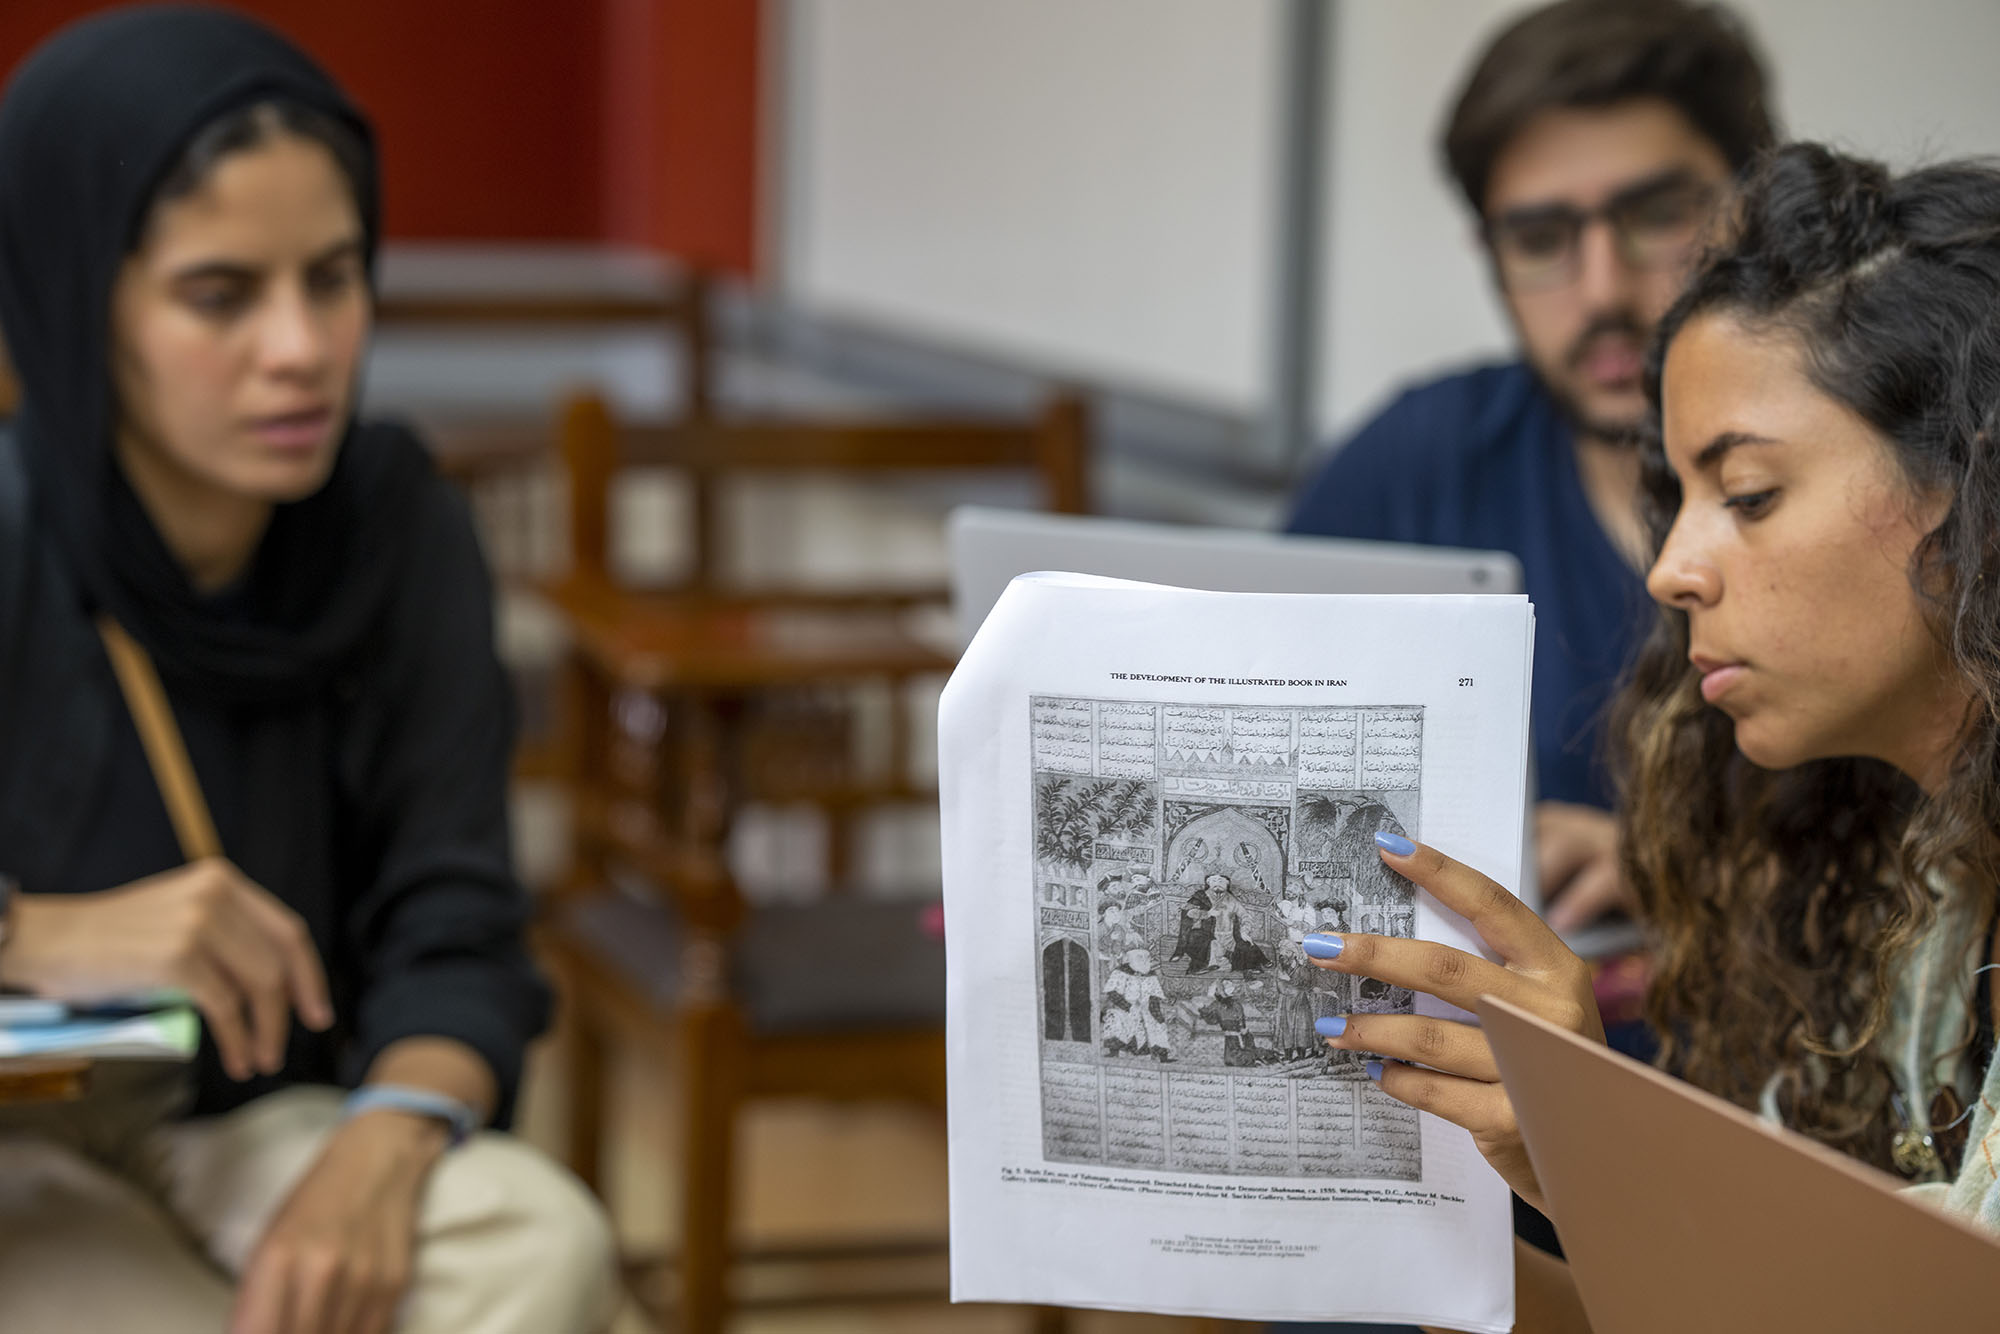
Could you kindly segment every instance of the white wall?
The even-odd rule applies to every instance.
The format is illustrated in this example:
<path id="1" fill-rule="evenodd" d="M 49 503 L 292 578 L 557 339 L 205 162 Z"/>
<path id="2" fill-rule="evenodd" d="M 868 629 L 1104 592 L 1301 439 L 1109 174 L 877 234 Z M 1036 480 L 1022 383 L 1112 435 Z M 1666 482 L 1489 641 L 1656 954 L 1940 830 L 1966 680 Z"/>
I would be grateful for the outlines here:
<path id="1" fill-rule="evenodd" d="M 1435 145 L 1439 123 L 1472 57 L 1500 23 L 1533 6 L 1514 0 L 1345 0 L 1333 38 L 1334 126 L 1329 138 L 1329 234 L 1321 388 L 1321 417 L 1333 434 L 1349 431 L 1399 385 L 1468 361 L 1505 354 L 1510 339 L 1475 248 L 1469 219 L 1442 171 Z M 1736 0 L 1769 59 L 1784 127 L 1795 137 L 1827 139 L 1903 166 L 1934 157 L 2000 152 L 2000 83 L 1992 62 L 2000 47 L 2000 4 L 1976 0 Z"/>
<path id="2" fill-rule="evenodd" d="M 790 5 L 781 284 L 806 309 L 843 315 L 1040 365 L 1243 409 L 1261 397 L 1270 248 L 1277 8 L 1273 0 L 796 0 Z"/>
<path id="3" fill-rule="evenodd" d="M 1273 0 L 791 0 L 783 70 L 784 138 L 776 247 L 781 287 L 802 306 L 1038 366 L 1226 408 L 1256 408 L 1265 390 L 1280 8 Z M 1433 145 L 1440 118 L 1472 55 L 1500 23 L 1529 6 L 1519 0 L 1339 0 L 1333 32 L 1320 420 L 1328 432 L 1348 430 L 1398 384 L 1507 349 L 1508 337 L 1471 239 L 1470 223 L 1445 180 Z M 1789 128 L 1898 161 L 2000 149 L 2000 3 L 1970 0 L 1739 0 L 1776 70 L 1777 102 Z"/>

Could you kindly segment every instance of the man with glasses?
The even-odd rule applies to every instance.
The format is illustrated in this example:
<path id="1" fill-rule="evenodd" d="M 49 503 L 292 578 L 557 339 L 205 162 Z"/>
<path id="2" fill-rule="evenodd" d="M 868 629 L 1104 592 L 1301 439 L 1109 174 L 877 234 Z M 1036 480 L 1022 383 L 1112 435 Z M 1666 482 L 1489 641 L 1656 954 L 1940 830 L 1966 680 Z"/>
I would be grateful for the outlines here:
<path id="1" fill-rule="evenodd" d="M 1519 339 L 1519 361 L 1458 374 L 1405 392 L 1319 468 L 1302 492 L 1288 526 L 1298 532 L 1509 551 L 1521 560 L 1538 621 L 1533 708 L 1538 786 L 1537 845 L 1540 880 L 1559 930 L 1582 924 L 1621 899 L 1602 753 L 1602 713 L 1648 621 L 1635 437 L 1646 416 L 1641 374 L 1652 328 L 1676 295 L 1735 173 L 1775 139 L 1759 60 L 1741 23 L 1720 7 L 1673 0 L 1563 0 L 1528 13 L 1500 34 L 1479 59 L 1445 126 L 1443 156 L 1474 214 L 1498 291 Z"/>

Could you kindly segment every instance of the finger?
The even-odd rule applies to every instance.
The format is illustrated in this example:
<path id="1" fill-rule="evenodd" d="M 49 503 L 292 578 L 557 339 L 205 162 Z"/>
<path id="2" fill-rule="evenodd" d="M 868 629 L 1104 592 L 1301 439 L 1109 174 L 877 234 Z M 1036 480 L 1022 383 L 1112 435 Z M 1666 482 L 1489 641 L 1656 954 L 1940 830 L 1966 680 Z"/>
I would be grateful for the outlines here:
<path id="1" fill-rule="evenodd" d="M 1507 960 L 1540 966 L 1553 962 L 1568 951 L 1543 921 L 1504 886 L 1424 844 L 1397 839 L 1412 849 L 1402 854 L 1382 845 L 1377 850 L 1383 862 L 1434 896 L 1439 903 L 1464 917 L 1490 948 Z"/>
<path id="2" fill-rule="evenodd" d="M 393 1330 L 397 1308 L 410 1282 L 409 1257 L 405 1254 L 385 1257 L 366 1294 L 355 1325 L 355 1334 L 389 1334 Z"/>
<path id="3" fill-rule="evenodd" d="M 246 881 L 241 887 L 241 900 L 276 947 L 284 966 L 292 1002 L 303 1021 L 316 1031 L 325 1031 L 335 1020 L 324 970 L 310 934 L 302 919 L 268 892 Z"/>
<path id="4" fill-rule="evenodd" d="M 1320 968 L 1370 978 L 1432 995 L 1468 1011 L 1474 1009 L 1479 996 L 1491 994 L 1542 1014 L 1547 1007 L 1547 988 L 1534 980 L 1470 953 L 1430 941 L 1360 934 L 1337 936 L 1320 934 L 1307 941 L 1340 941 L 1335 957 L 1313 959 Z"/>
<path id="5" fill-rule="evenodd" d="M 408 1282 L 407 1275 L 397 1270 L 377 1279 L 371 1286 L 357 1312 L 353 1327 L 354 1334 L 389 1334 L 393 1330 L 397 1308 Z"/>
<path id="6" fill-rule="evenodd" d="M 259 1070 L 273 1074 L 282 1068 L 290 1024 L 290 1011 L 281 964 L 275 959 L 262 932 L 232 903 L 217 913 L 205 942 L 207 957 L 241 994 L 250 1021 L 254 1056 Z"/>
<path id="7" fill-rule="evenodd" d="M 284 1334 L 334 1334 L 340 1327 L 332 1322 L 339 1305 L 344 1299 L 341 1257 L 328 1246 L 310 1246 L 294 1259 Z"/>
<path id="8" fill-rule="evenodd" d="M 228 1334 L 281 1334 L 286 1317 L 288 1286 L 285 1268 L 273 1253 L 260 1249 L 240 1277 Z"/>
<path id="9" fill-rule="evenodd" d="M 1623 880 L 1615 860 L 1599 863 L 1577 878 L 1559 900 L 1550 906 L 1546 919 L 1551 929 L 1560 933 L 1570 931 L 1594 921 L 1622 905 L 1624 900 Z"/>
<path id="10" fill-rule="evenodd" d="M 363 1330 L 373 1296 L 372 1271 L 368 1262 L 349 1257 L 339 1270 L 337 1280 L 329 1292 L 319 1324 L 314 1328 L 314 1334 L 357 1334 Z"/>
<path id="11" fill-rule="evenodd" d="M 1431 1113 L 1482 1138 L 1509 1134 L 1516 1126 L 1511 1102 L 1502 1085 L 1426 1070 L 1391 1060 L 1380 1063 L 1379 1078 L 1371 1062 L 1370 1074 L 1389 1096 L 1420 1111 Z"/>
<path id="12" fill-rule="evenodd" d="M 255 1072 L 255 1047 L 244 1016 L 244 996 L 205 953 L 189 960 L 179 971 L 178 981 L 203 1016 L 225 1072 L 234 1081 L 248 1080 Z"/>
<path id="13" fill-rule="evenodd" d="M 1468 1024 L 1423 1015 L 1347 1015 L 1341 1033 L 1325 1040 L 1334 1049 L 1371 1052 L 1403 1062 L 1421 1065 L 1448 1074 L 1494 1084 L 1500 1078 L 1489 1044 L 1480 1029 Z"/>

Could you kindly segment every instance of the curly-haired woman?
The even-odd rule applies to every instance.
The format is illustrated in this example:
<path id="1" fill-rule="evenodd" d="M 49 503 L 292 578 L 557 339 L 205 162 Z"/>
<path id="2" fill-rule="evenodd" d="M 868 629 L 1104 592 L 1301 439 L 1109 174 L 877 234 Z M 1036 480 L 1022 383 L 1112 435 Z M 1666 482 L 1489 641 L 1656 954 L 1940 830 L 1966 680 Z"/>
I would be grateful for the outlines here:
<path id="1" fill-rule="evenodd" d="M 1660 328 L 1649 378 L 1659 431 L 1648 447 L 1646 494 L 1656 555 L 1647 582 L 1662 612 L 1619 706 L 1625 868 L 1641 896 L 1658 967 L 1649 1002 L 1666 1069 L 1833 1146 L 1918 1182 L 1937 1203 L 2000 1229 L 2000 1191 L 1985 1143 L 2000 1149 L 1992 987 L 2000 806 L 2000 166 L 1963 162 L 1897 175 L 1813 145 L 1793 145 L 1771 156 L 1746 184 L 1730 241 L 1706 259 Z M 1308 941 L 1327 967 L 1412 986 L 1468 1007 L 1483 993 L 1512 1000 L 1578 1032 L 1601 1037 L 1585 966 L 1505 890 L 1432 849 L 1385 835 L 1382 859 L 1474 922 L 1498 963 L 1421 942 L 1359 936 Z M 1518 1194 L 1542 1202 L 1504 1087 L 1478 1029 L 1416 1016 L 1355 1016 L 1331 1045 L 1383 1054 L 1375 1072 L 1388 1094 L 1462 1125 Z"/>

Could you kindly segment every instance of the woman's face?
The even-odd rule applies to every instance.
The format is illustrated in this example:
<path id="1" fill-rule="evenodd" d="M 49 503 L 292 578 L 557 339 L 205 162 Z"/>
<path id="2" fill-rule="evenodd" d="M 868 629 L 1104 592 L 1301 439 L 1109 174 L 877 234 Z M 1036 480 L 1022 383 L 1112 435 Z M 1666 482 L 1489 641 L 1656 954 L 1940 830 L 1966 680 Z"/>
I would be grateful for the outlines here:
<path id="1" fill-rule="evenodd" d="M 348 185 L 328 149 L 310 140 L 280 133 L 220 159 L 198 190 L 156 206 L 138 248 L 127 259 L 115 283 L 112 306 L 113 376 L 119 404 L 119 447 L 126 466 L 166 472 L 181 484 L 271 503 L 302 499 L 324 484 L 349 414 L 371 313 L 363 260 L 363 228 Z"/>
<path id="2" fill-rule="evenodd" d="M 1925 620 L 1910 581 L 1911 553 L 1944 514 L 1948 498 L 1914 496 L 1882 438 L 1859 417 L 1812 385 L 1790 335 L 1752 330 L 1728 314 L 1706 314 L 1687 322 L 1669 348 L 1662 375 L 1662 421 L 1667 460 L 1682 484 L 1681 506 L 1647 583 L 1654 599 L 1687 612 L 1692 659 L 1705 700 L 1734 718 L 1737 745 L 1755 764 L 1779 769 L 1817 758 L 1856 755 L 1887 759 L 1921 782 L 1936 780 L 1958 730 L 1966 698 Z"/>

